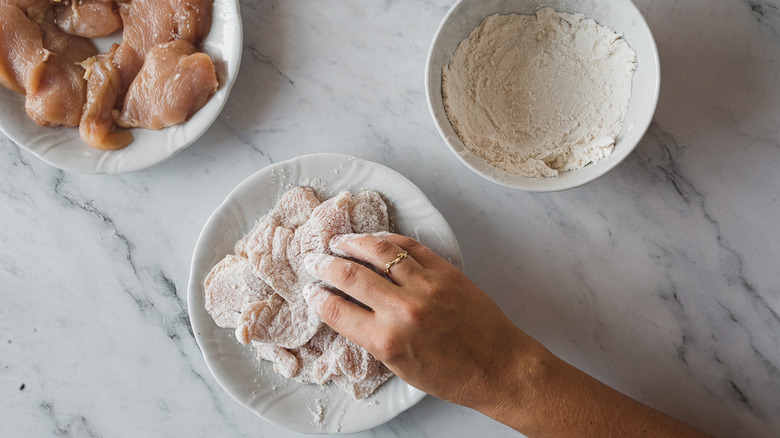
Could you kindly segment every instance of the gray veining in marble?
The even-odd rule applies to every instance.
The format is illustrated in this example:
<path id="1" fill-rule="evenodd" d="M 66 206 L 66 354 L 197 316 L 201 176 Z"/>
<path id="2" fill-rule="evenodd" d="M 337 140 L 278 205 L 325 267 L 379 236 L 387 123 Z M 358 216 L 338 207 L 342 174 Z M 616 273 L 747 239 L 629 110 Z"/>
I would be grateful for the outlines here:
<path id="1" fill-rule="evenodd" d="M 720 437 L 774 437 L 780 435 L 780 173 L 780 3 L 774 0 L 668 1 L 637 0 L 657 40 L 662 66 L 662 91 L 654 123 L 634 153 L 611 173 L 583 187 L 561 193 L 531 194 L 498 187 L 467 171 L 440 140 L 425 104 L 423 73 L 428 44 L 453 0 L 363 2 L 243 1 L 244 48 L 241 72 L 225 109 L 209 131 L 194 145 L 160 165 L 129 175 L 87 176 L 63 172 L 42 163 L 0 134 L 0 436 L 130 437 L 153 436 L 298 437 L 260 419 L 233 401 L 211 376 L 191 333 L 185 302 L 191 252 L 204 222 L 229 191 L 258 168 L 299 155 L 321 151 L 351 154 L 393 167 L 418 185 L 450 222 L 463 250 L 468 274 L 496 300 L 511 319 L 565 359 L 624 392 Z M 509 429 L 470 410 L 429 397 L 389 423 L 357 437 L 427 437 L 518 436 Z"/>

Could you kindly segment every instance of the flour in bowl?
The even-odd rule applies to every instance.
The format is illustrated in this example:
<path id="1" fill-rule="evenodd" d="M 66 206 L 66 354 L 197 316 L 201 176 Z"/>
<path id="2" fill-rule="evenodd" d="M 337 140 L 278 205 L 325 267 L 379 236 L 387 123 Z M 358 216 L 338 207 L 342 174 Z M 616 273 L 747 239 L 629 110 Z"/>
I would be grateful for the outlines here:
<path id="1" fill-rule="evenodd" d="M 235 255 L 228 255 L 212 268 L 205 281 L 206 308 L 218 326 L 235 329 L 237 342 L 254 346 L 258 360 L 273 361 L 275 372 L 299 382 L 323 384 L 331 381 L 357 399 L 369 396 L 393 374 L 367 351 L 324 325 L 304 298 L 304 290 L 313 287 L 327 287 L 309 275 L 302 262 L 306 255 L 329 253 L 329 240 L 339 234 L 390 232 L 390 223 L 386 203 L 376 191 L 365 191 L 355 195 L 345 192 L 322 202 L 311 188 L 297 187 L 286 192 L 270 212 L 258 220 L 252 230 L 235 244 Z"/>
<path id="2" fill-rule="evenodd" d="M 490 15 L 458 46 L 449 64 L 442 69 L 442 91 L 446 113 L 455 131 L 467 147 L 494 166 L 510 173 L 528 177 L 555 177 L 562 171 L 577 169 L 605 157 L 613 151 L 630 100 L 633 74 L 637 65 L 635 52 L 618 33 L 579 14 L 560 13 L 550 8 L 542 8 L 534 15 Z"/>

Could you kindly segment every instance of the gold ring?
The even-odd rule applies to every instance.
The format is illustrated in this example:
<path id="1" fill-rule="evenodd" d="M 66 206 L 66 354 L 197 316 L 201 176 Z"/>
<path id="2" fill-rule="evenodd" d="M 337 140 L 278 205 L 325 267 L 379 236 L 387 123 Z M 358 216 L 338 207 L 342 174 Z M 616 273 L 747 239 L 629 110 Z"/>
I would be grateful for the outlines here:
<path id="1" fill-rule="evenodd" d="M 408 256 L 408 251 L 404 251 L 398 255 L 395 259 L 387 263 L 385 269 L 385 274 L 389 276 L 389 271 L 392 266 L 400 262 L 400 261 Z"/>

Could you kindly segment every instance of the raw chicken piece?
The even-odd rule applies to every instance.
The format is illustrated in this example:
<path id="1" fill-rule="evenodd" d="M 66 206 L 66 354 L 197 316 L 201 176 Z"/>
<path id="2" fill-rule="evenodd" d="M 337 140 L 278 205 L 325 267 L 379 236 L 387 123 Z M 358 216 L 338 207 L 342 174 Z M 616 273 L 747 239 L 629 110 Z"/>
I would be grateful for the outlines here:
<path id="1" fill-rule="evenodd" d="M 183 39 L 197 46 L 207 35 L 211 26 L 213 0 L 131 0 L 119 4 L 120 14 L 124 25 L 123 38 L 116 55 L 115 62 L 121 73 L 123 93 L 128 89 L 143 65 L 147 52 L 158 45 L 178 39 Z"/>
<path id="2" fill-rule="evenodd" d="M 334 340 L 317 360 L 315 367 L 321 375 L 320 376 L 314 375 L 320 380 L 326 380 L 337 375 L 345 375 L 351 380 L 364 380 L 372 377 L 380 373 L 381 362 L 377 361 L 369 352 L 346 338 L 342 336 L 337 336 Z"/>
<path id="3" fill-rule="evenodd" d="M 258 276 L 271 285 L 278 294 L 291 303 L 304 300 L 300 292 L 305 284 L 313 280 L 302 265 L 303 258 L 308 254 L 314 252 L 323 253 L 328 251 L 328 242 L 332 236 L 351 232 L 349 213 L 349 201 L 352 197 L 345 192 L 320 204 L 310 211 L 313 200 L 299 192 L 291 196 L 285 196 L 277 204 L 273 211 L 262 219 L 246 243 L 246 253 Z M 278 219 L 292 221 L 289 213 L 298 209 L 309 211 L 310 216 L 304 223 L 294 230 L 282 226 Z M 305 204 L 300 207 L 287 206 L 302 199 Z"/>
<path id="4" fill-rule="evenodd" d="M 267 218 L 265 215 L 261 220 L 258 220 L 250 231 L 244 236 L 235 243 L 234 250 L 235 254 L 243 257 L 248 258 L 247 249 L 247 245 L 250 239 L 255 236 L 258 231 L 267 226 L 267 224 L 271 219 Z"/>
<path id="5" fill-rule="evenodd" d="M 153 129 L 160 129 L 183 122 L 203 106 L 217 89 L 218 84 L 214 62 L 209 56 L 202 52 L 195 53 L 195 46 L 184 40 L 177 40 L 152 48 L 147 55 L 143 67 L 128 89 L 117 125 L 121 127 L 137 127 Z"/>
<path id="6" fill-rule="evenodd" d="M 357 226 L 357 232 L 376 232 L 389 230 L 386 205 L 378 193 L 367 191 L 353 197 L 349 192 L 344 192 L 318 205 L 319 201 L 310 189 L 294 189 L 283 196 L 272 211 L 258 223 L 248 237 L 240 240 L 236 246 L 237 252 L 246 254 L 257 275 L 268 283 L 286 300 L 291 302 L 301 300 L 300 291 L 303 285 L 313 280 L 302 265 L 302 261 L 309 253 L 330 253 L 329 242 L 336 235 L 352 233 Z M 280 224 L 285 223 L 292 226 L 300 224 L 294 231 Z M 301 225 L 302 217 L 309 217 Z"/>
<path id="7" fill-rule="evenodd" d="M 382 197 L 378 192 L 370 190 L 366 190 L 353 197 L 350 206 L 349 215 L 353 233 L 363 234 L 366 233 L 375 233 L 389 230 L 390 226 L 387 206 Z"/>
<path id="8" fill-rule="evenodd" d="M 268 360 L 274 363 L 274 370 L 283 376 L 305 384 L 324 384 L 331 380 L 344 391 L 356 399 L 362 399 L 372 394 L 380 386 L 394 374 L 366 351 L 337 333 L 324 324 L 310 341 L 298 348 L 286 349 L 270 344 L 265 344 L 253 341 L 259 359 Z"/>
<path id="9" fill-rule="evenodd" d="M 343 390 L 357 399 L 369 396 L 391 376 L 392 372 L 363 348 L 341 336 L 324 324 L 303 298 L 307 288 L 324 288 L 333 293 L 346 295 L 314 280 L 302 265 L 303 257 L 310 253 L 330 253 L 329 242 L 335 235 L 357 232 L 389 232 L 388 206 L 377 192 L 367 191 L 353 196 L 347 191 L 321 203 L 312 189 L 299 187 L 288 191 L 270 212 L 261 218 L 248 234 L 235 244 L 236 256 L 228 256 L 222 263 L 231 258 L 246 260 L 253 274 L 252 281 L 259 279 L 272 286 L 275 293 L 268 298 L 257 300 L 243 298 L 241 302 L 245 304 L 237 321 L 236 337 L 241 343 L 253 345 L 259 359 L 272 361 L 277 373 L 302 383 L 324 384 L 331 380 Z M 240 274 L 233 273 L 233 281 L 240 282 L 238 277 L 250 275 L 244 271 Z M 234 309 L 239 301 L 236 297 L 229 308 Z"/>
<path id="10" fill-rule="evenodd" d="M 39 126 L 77 126 L 81 119 L 82 110 L 86 99 L 86 81 L 84 77 L 85 69 L 79 64 L 89 58 L 94 56 L 97 52 L 92 42 L 87 39 L 66 34 L 54 25 L 51 17 L 47 13 L 47 18 L 40 24 L 43 32 L 43 47 L 52 53 L 45 63 L 45 69 L 38 88 L 34 91 L 27 89 L 25 105 L 28 114 Z"/>
<path id="11" fill-rule="evenodd" d="M 327 200 L 313 210 L 309 219 L 296 230 L 296 238 L 300 247 L 301 253 L 305 255 L 312 252 L 322 253 L 329 252 L 329 240 L 336 235 L 351 233 L 351 223 L 349 214 L 350 204 L 352 197 L 349 192 L 343 192 Z"/>
<path id="12" fill-rule="evenodd" d="M 362 399 L 371 395 L 386 381 L 393 376 L 393 372 L 388 369 L 382 363 L 377 361 L 378 365 L 378 371 L 367 378 L 363 380 L 354 380 L 345 375 L 334 376 L 332 379 L 335 384 L 345 392 L 349 394 L 355 399 Z"/>
<path id="13" fill-rule="evenodd" d="M 16 6 L 28 15 L 32 20 L 37 20 L 44 15 L 46 11 L 48 11 L 51 6 L 51 2 L 48 0 L 0 0 L 0 5 L 5 5 Z"/>
<path id="14" fill-rule="evenodd" d="M 326 325 L 322 325 L 315 335 L 305 344 L 297 348 L 291 349 L 282 348 L 272 344 L 268 344 L 252 341 L 252 345 L 256 350 L 260 359 L 274 362 L 274 369 L 280 374 L 288 378 L 292 378 L 301 383 L 313 383 L 322 384 L 326 383 L 328 379 L 320 380 L 315 379 L 315 375 L 323 375 L 323 372 L 318 372 L 314 367 L 317 361 L 329 347 L 338 335 L 335 331 Z"/>
<path id="15" fill-rule="evenodd" d="M 287 302 L 280 296 L 275 294 L 265 300 L 252 303 L 242 309 L 236 330 L 236 337 L 241 343 L 246 344 L 253 340 L 265 343 L 271 343 L 286 348 L 297 348 L 309 341 L 319 329 L 322 323 L 316 313 L 302 300 L 295 302 Z"/>
<path id="16" fill-rule="evenodd" d="M 219 263 L 211 269 L 204 283 L 205 289 L 206 309 L 219 327 L 228 328 L 235 328 L 239 326 L 241 311 L 244 307 L 254 302 L 265 300 L 274 294 L 271 287 L 254 275 L 252 267 L 245 258 L 232 255 L 228 255 Z"/>
<path id="17" fill-rule="evenodd" d="M 281 226 L 275 219 L 268 215 L 260 221 L 246 242 L 246 253 L 256 275 L 272 286 L 276 292 L 288 301 L 299 301 L 303 298 L 297 296 L 296 287 L 298 283 L 298 276 L 291 266 L 290 255 L 294 258 L 297 254 L 288 254 L 288 250 L 294 237 L 294 231 Z"/>
<path id="18" fill-rule="evenodd" d="M 87 84 L 87 95 L 79 128 L 79 135 L 85 143 L 94 148 L 102 150 L 118 150 L 132 142 L 134 136 L 128 131 L 114 131 L 114 119 L 119 111 L 114 109 L 119 98 L 121 81 L 118 70 L 113 63 L 114 55 L 118 45 L 114 44 L 106 54 L 102 54 L 85 61 Z"/>
<path id="19" fill-rule="evenodd" d="M 308 343 L 296 349 L 290 351 L 298 360 L 300 364 L 300 372 L 295 376 L 295 380 L 301 383 L 310 383 L 323 384 L 327 383 L 328 377 L 322 378 L 325 373 L 316 368 L 320 366 L 317 361 L 336 339 L 340 335 L 326 325 L 322 325 L 320 329 L 312 338 Z"/>
<path id="20" fill-rule="evenodd" d="M 45 68 L 45 62 L 49 55 L 43 46 L 43 36 L 40 27 L 26 16 L 17 6 L 0 4 L 0 84 L 7 88 L 22 93 L 28 91 L 35 92 L 40 84 L 41 77 Z"/>
<path id="21" fill-rule="evenodd" d="M 297 228 L 305 223 L 311 217 L 312 213 L 321 203 L 312 189 L 308 187 L 296 187 L 286 192 L 281 198 L 270 215 L 280 222 L 282 226 L 293 229 Z"/>
<path id="22" fill-rule="evenodd" d="M 313 212 L 321 203 L 311 188 L 296 187 L 286 192 L 277 203 L 273 210 L 257 223 L 250 232 L 236 244 L 236 253 L 246 255 L 258 274 L 272 285 L 277 292 L 288 301 L 295 301 L 300 299 L 299 294 L 293 292 L 298 284 L 298 275 L 292 267 L 301 264 L 292 260 L 302 257 L 298 249 L 300 245 L 291 245 L 295 234 L 294 229 L 299 227 L 309 220 Z"/>
<path id="23" fill-rule="evenodd" d="M 293 353 L 282 347 L 271 344 L 263 343 L 256 341 L 252 341 L 251 345 L 255 348 L 257 355 L 260 360 L 267 360 L 274 363 L 274 370 L 281 375 L 287 378 L 291 378 L 299 374 L 300 368 L 300 364 L 298 359 Z"/>
<path id="24" fill-rule="evenodd" d="M 61 3 L 54 6 L 55 16 L 55 22 L 62 30 L 68 34 L 90 38 L 101 37 L 109 35 L 122 27 L 122 21 L 116 4 L 110 1 L 96 0 L 71 0 L 69 4 Z"/>

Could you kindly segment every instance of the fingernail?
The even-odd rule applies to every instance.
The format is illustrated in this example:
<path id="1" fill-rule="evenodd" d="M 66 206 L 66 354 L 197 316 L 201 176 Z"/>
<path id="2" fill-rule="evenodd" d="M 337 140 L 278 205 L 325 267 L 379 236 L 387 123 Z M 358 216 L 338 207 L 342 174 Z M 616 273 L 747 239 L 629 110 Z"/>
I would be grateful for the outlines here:
<path id="1" fill-rule="evenodd" d="M 347 257 L 347 254 L 338 247 L 344 243 L 347 239 L 347 235 L 337 235 L 332 238 L 329 243 L 330 249 L 338 256 L 343 257 Z"/>
<path id="2" fill-rule="evenodd" d="M 304 266 L 307 271 L 312 275 L 317 276 L 318 270 L 320 268 L 327 256 L 326 254 L 316 253 L 309 253 L 304 259 Z"/>
<path id="3" fill-rule="evenodd" d="M 308 283 L 303 290 L 303 295 L 306 302 L 319 316 L 320 310 L 325 300 L 332 294 L 324 288 L 320 283 Z"/>
<path id="4" fill-rule="evenodd" d="M 346 252 L 341 249 L 344 245 L 358 237 L 363 236 L 360 234 L 344 234 L 342 235 L 338 235 L 331 239 L 329 243 L 330 248 L 337 256 L 342 257 L 349 257 L 350 255 Z"/>
<path id="5" fill-rule="evenodd" d="M 341 235 L 337 235 L 331 238 L 329 243 L 331 247 L 336 246 L 341 242 L 343 241 L 345 236 L 344 234 L 339 234 Z"/>

